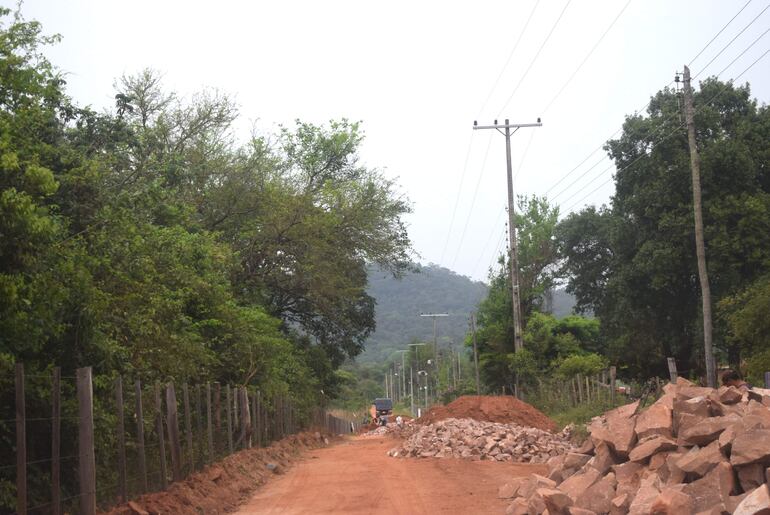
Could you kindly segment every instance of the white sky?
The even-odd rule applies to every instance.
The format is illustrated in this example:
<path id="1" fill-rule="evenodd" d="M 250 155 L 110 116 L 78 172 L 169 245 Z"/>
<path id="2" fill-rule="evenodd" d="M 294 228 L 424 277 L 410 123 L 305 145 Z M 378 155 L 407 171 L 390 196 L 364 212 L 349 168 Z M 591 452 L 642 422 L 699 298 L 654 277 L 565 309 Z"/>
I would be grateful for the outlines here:
<path id="1" fill-rule="evenodd" d="M 548 194 L 564 211 L 590 203 L 605 203 L 613 191 L 612 181 L 593 191 L 612 176 L 606 160 L 573 185 L 569 184 L 605 154 L 598 152 L 558 187 L 551 187 L 620 127 L 626 114 L 633 113 L 672 79 L 743 6 L 747 0 L 632 0 L 613 28 L 550 109 L 546 107 L 624 6 L 627 0 L 573 0 L 523 81 L 523 76 L 568 0 L 540 1 L 517 49 L 511 53 L 536 0 L 455 2 L 445 1 L 266 1 L 236 2 L 73 0 L 25 0 L 22 10 L 27 18 L 42 21 L 46 33 L 60 33 L 65 39 L 47 54 L 68 76 L 68 91 L 79 103 L 101 108 L 113 105 L 113 79 L 149 66 L 164 73 L 167 87 L 186 95 L 209 86 L 234 95 L 241 109 L 243 135 L 255 121 L 260 130 L 269 132 L 298 118 L 315 124 L 342 117 L 362 121 L 367 137 L 361 154 L 365 162 L 396 179 L 412 201 L 415 213 L 408 217 L 413 243 L 423 262 L 433 262 L 482 280 L 501 239 L 506 199 L 504 137 L 493 131 L 471 131 L 474 118 L 485 125 L 496 118 L 525 123 L 542 116 L 543 128 L 523 129 L 512 138 L 514 171 L 522 164 L 515 181 L 516 193 Z M 770 10 L 764 13 L 707 68 L 702 68 L 768 4 L 768 0 L 753 0 L 692 65 L 692 74 L 716 74 L 770 27 Z M 753 95 L 765 104 L 770 98 L 769 55 L 738 80 L 751 83 Z M 760 40 L 720 77 L 735 77 L 770 47 L 769 35 Z M 482 107 L 498 77 L 499 81 L 482 112 Z M 511 61 L 500 77 L 509 54 Z"/>

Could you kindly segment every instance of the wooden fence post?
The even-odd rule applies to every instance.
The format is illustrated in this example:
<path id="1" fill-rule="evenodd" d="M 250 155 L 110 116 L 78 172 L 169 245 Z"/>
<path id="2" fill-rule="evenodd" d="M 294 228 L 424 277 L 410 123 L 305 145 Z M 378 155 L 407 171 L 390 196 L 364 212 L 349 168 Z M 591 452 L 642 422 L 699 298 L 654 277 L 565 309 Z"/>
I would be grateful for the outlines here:
<path id="1" fill-rule="evenodd" d="M 26 437 L 25 382 L 24 367 L 22 363 L 16 363 L 15 368 L 15 414 L 16 436 L 16 477 L 17 497 L 16 508 L 19 515 L 27 515 L 27 491 L 26 470 L 27 466 Z"/>
<path id="2" fill-rule="evenodd" d="M 197 416 L 196 420 L 197 424 L 197 431 L 200 448 L 199 457 L 202 459 L 194 459 L 194 463 L 204 463 L 203 459 L 205 446 L 203 441 L 204 435 L 203 424 L 204 426 L 204 419 L 202 397 L 201 386 L 199 383 L 196 387 L 196 410 Z"/>
<path id="3" fill-rule="evenodd" d="M 189 455 L 190 473 L 192 473 L 195 469 L 195 463 L 193 446 L 192 423 L 192 417 L 190 408 L 189 391 L 188 385 L 186 382 L 183 386 L 183 405 L 185 412 L 184 416 L 185 420 L 186 438 L 187 447 Z"/>
<path id="4" fill-rule="evenodd" d="M 616 402 L 616 367 L 611 365 L 610 370 L 610 396 L 611 404 L 614 406 Z"/>
<path id="5" fill-rule="evenodd" d="M 155 390 L 156 424 L 156 431 L 158 436 L 159 442 L 160 472 L 161 478 L 161 490 L 167 490 L 167 469 L 164 434 L 163 427 L 163 417 L 161 391 L 161 387 L 159 383 L 155 383 Z"/>
<path id="6" fill-rule="evenodd" d="M 216 437 L 215 448 L 218 453 L 221 446 L 222 448 L 221 441 L 222 431 L 221 408 L 221 384 L 215 381 L 214 388 L 214 399 L 215 421 Z"/>
<path id="7" fill-rule="evenodd" d="M 251 397 L 251 404 L 252 426 L 252 433 L 254 436 L 252 439 L 252 445 L 258 446 L 258 426 L 257 422 L 258 418 L 257 409 L 257 393 L 253 393 Z"/>
<path id="8" fill-rule="evenodd" d="M 96 515 L 96 497 L 93 410 L 92 371 L 91 367 L 78 368 L 76 372 L 78 407 L 78 438 L 80 502 L 81 513 L 85 515 Z"/>
<path id="9" fill-rule="evenodd" d="M 255 429 L 258 431 L 257 444 L 260 448 L 263 444 L 263 424 L 262 411 L 261 392 L 262 391 L 258 390 L 256 396 L 257 400 L 256 417 L 257 417 Z"/>
<path id="10" fill-rule="evenodd" d="M 671 383 L 676 383 L 678 376 L 675 358 L 671 357 L 667 357 L 667 362 L 670 378 Z"/>
<path id="11" fill-rule="evenodd" d="M 139 478 L 141 481 L 141 492 L 144 493 L 148 491 L 148 483 L 146 462 L 143 413 L 142 396 L 141 381 L 137 379 L 135 382 L 135 405 L 137 421 L 137 446 L 140 474 Z"/>
<path id="12" fill-rule="evenodd" d="M 52 450 L 51 454 L 52 458 L 51 464 L 52 468 L 51 475 L 52 515 L 61 515 L 61 470 L 60 463 L 61 441 L 61 368 L 56 366 L 53 370 L 52 391 Z"/>
<path id="13" fill-rule="evenodd" d="M 238 394 L 240 417 L 240 434 L 239 439 L 241 443 L 241 448 L 251 448 L 251 431 L 252 433 L 250 410 L 247 391 L 245 387 L 240 387 L 238 390 Z"/>
<path id="14" fill-rule="evenodd" d="M 229 383 L 226 387 L 226 418 L 227 440 L 228 444 L 229 454 L 233 453 L 232 423 L 232 406 L 231 389 Z"/>
<path id="15" fill-rule="evenodd" d="M 214 451 L 213 428 L 211 394 L 211 385 L 207 381 L 206 386 L 206 399 L 207 421 L 207 429 L 208 451 L 208 455 L 209 461 L 214 461 Z"/>
<path id="16" fill-rule="evenodd" d="M 118 463 L 118 483 L 121 502 L 126 502 L 127 498 L 126 456 L 125 451 L 124 407 L 123 396 L 122 376 L 117 376 L 115 383 L 115 396 L 117 415 L 117 426 L 116 426 L 118 442 L 117 441 Z"/>
<path id="17" fill-rule="evenodd" d="M 179 434 L 177 403 L 174 386 L 172 382 L 168 382 L 166 388 L 167 429 L 171 454 L 173 481 L 181 481 L 182 477 L 181 470 L 181 446 Z"/>

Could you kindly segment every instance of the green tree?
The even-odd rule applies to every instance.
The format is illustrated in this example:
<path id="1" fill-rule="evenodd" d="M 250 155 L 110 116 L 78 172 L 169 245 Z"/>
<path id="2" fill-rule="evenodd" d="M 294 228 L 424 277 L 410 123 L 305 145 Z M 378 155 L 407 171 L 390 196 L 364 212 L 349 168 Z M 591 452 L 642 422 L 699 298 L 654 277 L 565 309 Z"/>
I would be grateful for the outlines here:
<path id="1" fill-rule="evenodd" d="M 618 169 L 615 179 L 616 190 L 610 207 L 586 209 L 561 221 L 557 232 L 565 263 L 563 269 L 569 280 L 568 290 L 577 296 L 579 307 L 591 310 L 600 318 L 612 361 L 625 365 L 632 375 L 666 374 L 665 357 L 674 356 L 682 368 L 695 371 L 702 369 L 702 338 L 693 227 L 689 159 L 686 133 L 679 128 L 679 104 L 676 92 L 666 89 L 653 96 L 646 116 L 639 115 L 627 118 L 621 136 L 606 146 Z M 767 270 L 770 245 L 768 178 L 770 111 L 750 98 L 750 89 L 707 78 L 695 96 L 697 137 L 701 153 L 705 232 L 708 264 L 714 299 L 718 301 L 746 287 Z M 715 327 L 715 343 L 723 358 L 738 363 L 740 347 L 726 345 L 724 325 Z"/>

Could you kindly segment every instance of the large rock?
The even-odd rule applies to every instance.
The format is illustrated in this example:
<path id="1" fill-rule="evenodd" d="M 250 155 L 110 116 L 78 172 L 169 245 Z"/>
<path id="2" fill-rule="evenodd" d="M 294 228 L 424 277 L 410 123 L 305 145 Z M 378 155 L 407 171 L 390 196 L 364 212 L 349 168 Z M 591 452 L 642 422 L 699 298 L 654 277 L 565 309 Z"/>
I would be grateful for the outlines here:
<path id="1" fill-rule="evenodd" d="M 619 461 L 615 459 L 614 454 L 606 443 L 599 441 L 594 450 L 594 456 L 587 462 L 587 466 L 598 470 L 600 474 L 604 474 L 614 465 Z"/>
<path id="2" fill-rule="evenodd" d="M 543 500 L 547 509 L 549 510 L 549 513 L 556 515 L 567 515 L 568 509 L 573 503 L 572 499 L 565 493 L 557 489 L 540 488 L 535 491 Z"/>
<path id="3" fill-rule="evenodd" d="M 690 444 L 702 446 L 706 445 L 718 439 L 719 435 L 727 428 L 741 422 L 741 417 L 737 415 L 732 414 L 721 417 L 710 417 L 702 420 L 693 426 L 679 433 L 679 438 Z"/>
<path id="4" fill-rule="evenodd" d="M 528 501 L 521 497 L 515 499 L 506 509 L 506 515 L 529 515 L 528 505 Z"/>
<path id="5" fill-rule="evenodd" d="M 770 463 L 770 430 L 766 429 L 753 429 L 737 435 L 732 442 L 730 461 L 733 465 L 745 465 L 753 463 Z"/>
<path id="6" fill-rule="evenodd" d="M 672 408 L 665 404 L 658 401 L 640 414 L 637 418 L 635 426 L 635 430 L 637 437 L 640 441 L 648 436 L 659 435 L 672 438 Z"/>
<path id="7" fill-rule="evenodd" d="M 619 495 L 627 492 L 632 497 L 638 489 L 641 481 L 641 477 L 642 473 L 645 469 L 643 465 L 639 463 L 629 461 L 625 463 L 613 466 L 612 469 L 617 481 L 616 493 Z"/>
<path id="8" fill-rule="evenodd" d="M 685 472 L 697 475 L 699 477 L 703 477 L 720 462 L 726 461 L 726 457 L 722 453 L 718 441 L 715 441 L 703 448 L 695 447 L 683 456 L 676 462 L 676 466 Z"/>
<path id="9" fill-rule="evenodd" d="M 676 442 L 668 438 L 661 436 L 653 436 L 640 443 L 630 452 L 628 457 L 631 461 L 638 462 L 644 461 L 654 454 L 660 452 L 674 450 L 678 448 Z"/>
<path id="10" fill-rule="evenodd" d="M 641 485 L 630 504 L 628 511 L 629 515 L 648 515 L 651 511 L 652 505 L 655 501 L 660 493 L 660 481 L 657 476 L 653 475 L 642 481 Z"/>
<path id="11" fill-rule="evenodd" d="M 727 387 L 723 386 L 718 389 L 718 396 L 721 403 L 729 405 L 736 404 L 740 402 L 742 398 L 742 393 L 736 388 L 732 386 Z"/>
<path id="12" fill-rule="evenodd" d="M 721 462 L 702 478 L 686 485 L 682 491 L 692 497 L 694 504 L 694 511 L 696 513 L 710 509 L 713 505 L 725 504 L 729 502 L 729 498 L 735 489 L 735 480 L 733 470 L 728 462 Z"/>
<path id="13" fill-rule="evenodd" d="M 766 515 L 770 514 L 770 492 L 766 483 L 748 494 L 736 508 L 733 515 Z"/>
<path id="14" fill-rule="evenodd" d="M 530 478 L 526 477 L 518 477 L 520 478 L 515 478 L 509 482 L 499 487 L 498 492 L 498 498 L 504 499 L 517 497 L 518 492 L 522 485 L 530 481 Z"/>
<path id="15" fill-rule="evenodd" d="M 760 486 L 766 482 L 766 474 L 765 465 L 758 463 L 753 463 L 748 465 L 740 466 L 735 467 L 741 488 L 744 492 L 748 492 Z"/>
<path id="16" fill-rule="evenodd" d="M 745 409 L 745 414 L 742 420 L 743 424 L 746 429 L 753 429 L 757 428 L 764 429 L 770 429 L 770 409 L 763 405 L 753 400 L 748 402 Z"/>
<path id="17" fill-rule="evenodd" d="M 693 510 L 693 501 L 691 497 L 681 491 L 681 488 L 672 487 L 668 487 L 663 489 L 651 505 L 651 514 L 656 515 L 673 515 L 690 514 Z"/>
<path id="18" fill-rule="evenodd" d="M 680 399 L 675 400 L 673 406 L 673 412 L 674 430 L 678 433 L 683 429 L 682 418 L 685 415 L 691 415 L 697 417 L 697 420 L 710 416 L 709 402 L 706 396 L 700 396 L 693 398 L 684 400 Z"/>
<path id="19" fill-rule="evenodd" d="M 582 454 L 574 452 L 570 452 L 565 455 L 562 466 L 565 468 L 574 468 L 579 469 L 589 461 L 593 457 L 587 454 Z"/>
<path id="20" fill-rule="evenodd" d="M 599 513 L 608 513 L 611 508 L 611 501 L 616 495 L 616 487 L 617 483 L 614 473 L 610 473 L 600 479 L 592 485 L 580 495 L 578 497 L 575 502 L 576 506 Z"/>
<path id="21" fill-rule="evenodd" d="M 619 495 L 612 499 L 610 509 L 610 515 L 626 515 L 629 511 L 629 507 L 632 497 L 629 493 L 623 493 Z"/>
<path id="22" fill-rule="evenodd" d="M 612 435 L 611 441 L 609 443 L 612 450 L 620 457 L 627 457 L 633 446 L 636 440 L 635 425 L 634 415 L 639 404 L 639 401 L 617 408 L 607 413 L 606 417 L 608 428 Z"/>
<path id="23" fill-rule="evenodd" d="M 573 475 L 564 481 L 559 485 L 559 489 L 567 494 L 574 501 L 601 477 L 601 473 L 596 469 L 589 467 L 585 467 L 583 470 Z"/>

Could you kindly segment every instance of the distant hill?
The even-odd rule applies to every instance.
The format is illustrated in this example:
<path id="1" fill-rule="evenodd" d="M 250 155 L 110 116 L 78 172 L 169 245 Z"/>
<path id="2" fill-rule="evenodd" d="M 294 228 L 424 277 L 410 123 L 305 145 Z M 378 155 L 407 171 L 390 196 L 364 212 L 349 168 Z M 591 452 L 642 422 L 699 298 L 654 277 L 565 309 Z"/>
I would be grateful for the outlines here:
<path id="1" fill-rule="evenodd" d="M 356 359 L 359 363 L 382 362 L 397 350 L 404 349 L 413 341 L 432 342 L 432 319 L 418 316 L 422 313 L 449 313 L 448 317 L 438 319 L 437 331 L 440 347 L 452 346 L 457 350 L 461 347 L 468 329 L 469 314 L 477 309 L 477 304 L 487 295 L 487 285 L 434 264 L 419 266 L 417 273 L 411 273 L 400 279 L 395 279 L 390 275 L 375 268 L 370 268 L 368 293 L 376 299 L 376 331 L 367 339 L 365 352 Z M 563 290 L 554 290 L 546 304 L 549 312 L 560 318 L 571 314 L 575 303 L 574 297 Z"/>
<path id="2" fill-rule="evenodd" d="M 365 352 L 356 359 L 360 362 L 383 361 L 395 351 L 406 348 L 411 341 L 432 342 L 432 319 L 420 317 L 420 313 L 449 313 L 448 317 L 438 319 L 437 334 L 441 346 L 451 345 L 457 349 L 461 346 L 468 328 L 469 313 L 475 310 L 478 302 L 486 296 L 487 286 L 483 283 L 455 273 L 448 269 L 433 264 L 425 266 L 418 265 L 418 272 L 409 274 L 401 279 L 395 279 L 387 273 L 374 268 L 370 269 L 368 293 L 376 299 L 376 332 L 367 340 Z"/>

